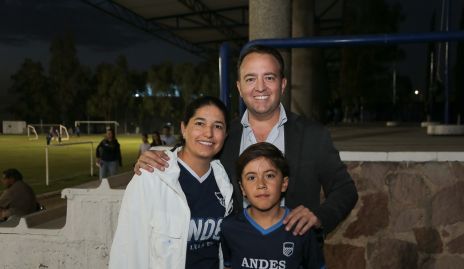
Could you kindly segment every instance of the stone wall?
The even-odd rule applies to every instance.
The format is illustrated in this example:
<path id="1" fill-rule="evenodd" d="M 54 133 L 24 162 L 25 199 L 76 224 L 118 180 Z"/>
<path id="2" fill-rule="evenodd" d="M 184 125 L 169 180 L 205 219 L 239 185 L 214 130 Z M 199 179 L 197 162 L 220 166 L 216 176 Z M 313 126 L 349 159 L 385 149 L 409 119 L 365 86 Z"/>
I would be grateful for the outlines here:
<path id="1" fill-rule="evenodd" d="M 359 191 L 359 201 L 349 217 L 326 239 L 325 252 L 328 268 L 332 269 L 345 268 L 368 269 L 387 268 L 464 268 L 464 161 L 454 162 L 439 160 L 423 162 L 404 161 L 401 156 L 384 154 L 387 159 L 393 159 L 397 161 L 353 161 L 353 159 L 373 159 L 378 158 L 361 154 L 347 161 L 347 154 L 340 154 L 344 159 Z M 123 192 L 122 186 L 131 178 L 126 175 L 118 179 L 103 180 L 99 188 L 87 189 L 65 189 L 61 195 L 67 199 L 66 218 L 40 223 L 40 216 L 21 218 L 19 224 L 9 225 L 0 224 L 0 240 L 2 247 L 0 254 L 1 268 L 106 268 L 113 235 L 117 224 L 117 217 Z"/>
<path id="2" fill-rule="evenodd" d="M 359 194 L 359 201 L 349 217 L 326 239 L 325 250 L 327 264 L 329 269 L 346 268 L 431 268 L 464 268 L 464 162 L 347 162 L 349 171 L 355 181 Z"/>

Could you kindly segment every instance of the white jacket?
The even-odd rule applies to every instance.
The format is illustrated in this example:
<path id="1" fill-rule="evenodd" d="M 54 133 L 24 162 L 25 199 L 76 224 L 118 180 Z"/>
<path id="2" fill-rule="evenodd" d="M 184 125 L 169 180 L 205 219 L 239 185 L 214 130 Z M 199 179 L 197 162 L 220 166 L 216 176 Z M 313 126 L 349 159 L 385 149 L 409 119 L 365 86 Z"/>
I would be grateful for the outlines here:
<path id="1" fill-rule="evenodd" d="M 163 269 L 185 269 L 187 241 L 190 219 L 190 210 L 178 179 L 180 171 L 177 161 L 177 152 L 165 151 L 169 156 L 169 167 L 163 172 L 156 169 L 153 173 L 143 170 L 140 176 L 135 175 L 126 188 L 119 213 L 118 226 L 114 237 L 110 255 L 109 268 L 140 269 L 150 268 Z M 233 189 L 225 170 L 219 160 L 211 161 L 212 169 L 219 189 L 225 200 L 226 214 L 230 213 L 232 206 L 232 195 Z"/>

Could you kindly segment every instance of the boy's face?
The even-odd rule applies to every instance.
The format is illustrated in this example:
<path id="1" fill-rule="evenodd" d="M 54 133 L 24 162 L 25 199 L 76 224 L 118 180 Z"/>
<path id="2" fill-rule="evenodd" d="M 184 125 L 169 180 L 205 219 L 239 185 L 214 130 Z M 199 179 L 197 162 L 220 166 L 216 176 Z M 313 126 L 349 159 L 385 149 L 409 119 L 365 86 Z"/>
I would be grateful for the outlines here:
<path id="1" fill-rule="evenodd" d="M 253 207 L 261 211 L 267 211 L 280 206 L 281 193 L 286 191 L 288 184 L 288 177 L 283 178 L 281 171 L 276 167 L 275 167 L 271 161 L 263 157 L 250 161 L 244 168 L 241 175 L 241 185 L 242 194 L 247 198 L 251 205 Z"/>

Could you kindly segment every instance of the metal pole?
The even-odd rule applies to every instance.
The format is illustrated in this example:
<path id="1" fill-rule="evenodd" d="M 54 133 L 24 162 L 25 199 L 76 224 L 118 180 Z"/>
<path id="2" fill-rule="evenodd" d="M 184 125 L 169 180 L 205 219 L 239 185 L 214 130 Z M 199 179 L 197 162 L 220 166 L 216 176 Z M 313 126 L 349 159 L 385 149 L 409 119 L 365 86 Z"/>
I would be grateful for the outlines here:
<path id="1" fill-rule="evenodd" d="M 445 44 L 444 53 L 445 53 L 444 58 L 444 91 L 445 104 L 444 105 L 444 122 L 445 124 L 449 124 L 450 120 L 449 119 L 449 42 L 448 40 Z M 450 11 L 450 0 L 446 0 L 445 11 L 444 13 L 446 17 L 445 20 L 445 31 L 447 32 L 449 31 Z"/>
<path id="2" fill-rule="evenodd" d="M 228 55 L 230 54 L 230 50 L 229 45 L 227 42 L 223 42 L 220 48 L 219 66 L 220 86 L 220 98 L 229 110 L 230 110 L 229 86 L 229 59 Z"/>
<path id="3" fill-rule="evenodd" d="M 48 154 L 48 146 L 46 146 L 45 149 L 45 154 L 46 170 L 46 186 L 49 186 L 49 169 Z"/>
<path id="4" fill-rule="evenodd" d="M 90 174 L 91 176 L 95 175 L 93 174 L 94 170 L 93 172 L 94 167 L 93 160 L 93 142 L 91 142 L 90 158 Z"/>

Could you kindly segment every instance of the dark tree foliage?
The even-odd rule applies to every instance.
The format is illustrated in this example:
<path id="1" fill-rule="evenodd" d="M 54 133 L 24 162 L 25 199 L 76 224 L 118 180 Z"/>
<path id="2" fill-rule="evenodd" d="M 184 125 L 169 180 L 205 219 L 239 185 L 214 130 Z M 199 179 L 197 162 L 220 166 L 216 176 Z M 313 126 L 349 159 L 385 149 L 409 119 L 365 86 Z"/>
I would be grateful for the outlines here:
<path id="1" fill-rule="evenodd" d="M 79 61 L 77 57 L 73 36 L 68 33 L 53 39 L 50 48 L 51 59 L 49 65 L 49 73 L 51 96 L 54 111 L 55 111 L 54 119 L 59 121 L 61 123 L 65 123 L 71 120 L 72 112 L 72 107 L 76 99 L 79 88 L 81 71 Z"/>
<path id="2" fill-rule="evenodd" d="M 364 105 L 370 105 L 372 109 L 384 105 L 392 100 L 391 91 L 391 82 L 392 70 L 394 63 L 404 57 L 401 51 L 398 50 L 396 46 L 364 46 L 352 48 L 342 48 L 341 65 L 339 87 L 339 93 L 344 107 L 350 107 Z M 343 22 L 343 34 L 348 35 L 362 35 L 388 33 L 392 33 L 397 32 L 399 23 L 402 18 L 401 11 L 401 7 L 398 5 L 389 6 L 384 0 L 348 0 L 344 1 Z"/>
<path id="3" fill-rule="evenodd" d="M 27 58 L 24 61 L 17 72 L 11 77 L 13 84 L 10 89 L 10 91 L 16 98 L 16 102 L 12 102 L 9 109 L 17 119 L 25 120 L 29 123 L 38 123 L 40 120 L 47 121 L 51 120 L 52 107 L 50 101 L 50 94 L 48 80 L 44 73 L 44 70 L 40 62 L 35 62 Z"/>

